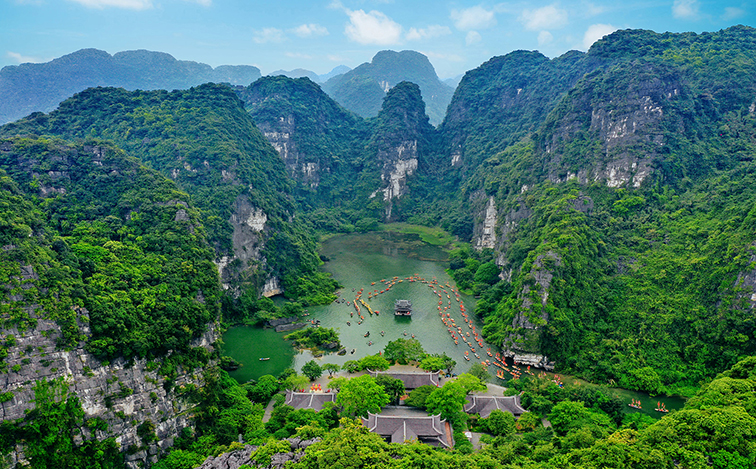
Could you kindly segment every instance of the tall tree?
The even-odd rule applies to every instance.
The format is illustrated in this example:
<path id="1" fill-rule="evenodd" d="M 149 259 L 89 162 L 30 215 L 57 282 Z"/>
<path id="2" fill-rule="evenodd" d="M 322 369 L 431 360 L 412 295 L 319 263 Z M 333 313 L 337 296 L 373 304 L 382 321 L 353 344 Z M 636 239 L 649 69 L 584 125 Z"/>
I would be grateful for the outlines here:
<path id="1" fill-rule="evenodd" d="M 463 386 L 456 382 L 452 381 L 445 383 L 444 387 L 438 388 L 427 397 L 425 404 L 427 411 L 431 414 L 439 414 L 453 425 L 461 424 L 464 420 L 465 416 L 463 412 L 463 408 L 465 404 L 467 391 Z"/>
<path id="2" fill-rule="evenodd" d="M 397 404 L 399 400 L 406 392 L 404 384 L 402 380 L 386 375 L 378 375 L 376 379 L 376 383 L 383 387 L 390 399 L 391 403 Z"/>
<path id="3" fill-rule="evenodd" d="M 335 401 L 343 408 L 342 414 L 347 415 L 367 417 L 368 412 L 375 413 L 379 412 L 381 408 L 389 403 L 389 397 L 384 388 L 376 383 L 375 379 L 369 375 L 363 375 L 351 379 L 341 386 L 340 390 Z"/>
<path id="4" fill-rule="evenodd" d="M 310 360 L 302 366 L 302 373 L 310 379 L 310 381 L 314 381 L 322 375 L 323 370 L 318 363 L 313 360 Z"/>

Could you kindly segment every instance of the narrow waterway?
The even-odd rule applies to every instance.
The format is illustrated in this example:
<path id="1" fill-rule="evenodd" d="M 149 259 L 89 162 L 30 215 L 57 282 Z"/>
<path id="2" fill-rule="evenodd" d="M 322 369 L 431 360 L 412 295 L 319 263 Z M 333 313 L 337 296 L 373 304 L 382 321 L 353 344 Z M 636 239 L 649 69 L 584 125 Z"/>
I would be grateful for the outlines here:
<path id="1" fill-rule="evenodd" d="M 225 353 L 244 365 L 230 374 L 241 383 L 268 374 L 277 375 L 288 367 L 298 370 L 308 361 L 314 359 L 320 364 L 331 363 L 339 364 L 381 352 L 391 339 L 416 337 L 428 353 L 446 353 L 457 362 L 455 373 L 466 372 L 472 364 L 488 359 L 492 365 L 487 368 L 493 377 L 499 373 L 511 379 L 509 372 L 518 372 L 510 360 L 503 361 L 508 371 L 494 365 L 495 359 L 485 354 L 490 345 L 474 340 L 481 326 L 469 313 L 474 309 L 474 299 L 458 293 L 452 280 L 445 271 L 448 256 L 441 248 L 423 243 L 417 235 L 381 232 L 333 237 L 324 242 L 320 253 L 329 259 L 322 267 L 344 286 L 339 293 L 339 300 L 331 305 L 308 308 L 307 321 L 320 321 L 320 327 L 335 328 L 339 333 L 341 343 L 349 351 L 344 357 L 331 353 L 315 359 L 310 352 L 296 352 L 284 338 L 285 333 L 276 333 L 270 329 L 242 326 L 232 328 L 224 334 Z M 642 410 L 628 408 L 627 412 L 641 412 L 654 416 L 660 416 L 654 409 L 658 400 L 664 401 L 668 410 L 682 408 L 683 400 L 669 398 L 659 399 L 631 391 L 616 390 L 628 403 L 634 398 L 641 402 Z M 411 318 L 394 317 L 394 304 L 397 299 L 411 300 L 413 312 Z M 370 314 L 360 299 L 366 303 L 375 314 Z M 504 384 L 505 380 L 493 378 L 499 384 Z M 520 373 L 527 373 L 527 367 L 521 367 Z M 360 312 L 354 307 L 356 299 Z"/>

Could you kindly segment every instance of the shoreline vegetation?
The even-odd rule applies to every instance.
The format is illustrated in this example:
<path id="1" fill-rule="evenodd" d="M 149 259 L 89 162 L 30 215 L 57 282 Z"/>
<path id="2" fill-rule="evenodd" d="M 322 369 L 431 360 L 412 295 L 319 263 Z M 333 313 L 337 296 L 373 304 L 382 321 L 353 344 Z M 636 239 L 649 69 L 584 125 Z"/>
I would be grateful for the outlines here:
<path id="1" fill-rule="evenodd" d="M 440 227 L 431 227 L 420 225 L 396 222 L 394 223 L 380 224 L 377 231 L 396 232 L 406 234 L 415 234 L 419 235 L 422 241 L 431 245 L 440 247 L 448 252 L 455 248 L 469 246 L 469 243 L 462 242 L 455 236 L 447 232 Z"/>

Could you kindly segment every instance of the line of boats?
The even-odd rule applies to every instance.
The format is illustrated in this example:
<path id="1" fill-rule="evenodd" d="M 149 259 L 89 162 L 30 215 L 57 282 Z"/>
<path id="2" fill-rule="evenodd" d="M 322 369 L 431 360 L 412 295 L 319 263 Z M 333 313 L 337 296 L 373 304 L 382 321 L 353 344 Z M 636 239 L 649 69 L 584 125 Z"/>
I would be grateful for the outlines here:
<path id="1" fill-rule="evenodd" d="M 427 280 L 416 274 L 402 279 L 397 276 L 387 280 L 382 278 L 380 282 L 386 287 L 368 292 L 367 296 L 368 300 L 390 291 L 393 286 L 404 281 L 425 283 L 439 298 L 437 308 L 441 319 L 456 346 L 461 340 L 471 349 L 464 352 L 464 359 L 471 362 L 470 353 L 486 368 L 496 367 L 496 377 L 503 380 L 521 378 L 523 373 L 542 378 L 549 378 L 545 372 L 541 372 L 536 376 L 531 370 L 531 366 L 521 368 L 516 361 L 510 367 L 498 352 L 494 355 L 489 346 L 485 352 L 490 358 L 482 360 L 478 350 L 483 351 L 485 345 L 476 328 L 472 318 L 468 315 L 458 290 L 447 282 L 441 285 L 435 277 L 431 280 Z M 359 324 L 366 319 L 361 313 L 360 303 L 368 311 L 369 315 L 379 315 L 379 310 L 372 310 L 371 306 L 362 299 L 365 288 L 361 288 L 355 296 L 354 301 L 346 301 L 347 307 L 353 305 L 360 319 Z M 458 325 L 450 312 L 452 304 L 452 293 L 459 306 L 459 311 L 468 330 L 464 330 L 462 325 Z M 641 400 L 632 399 L 629 407 L 642 410 Z M 670 412 L 660 400 L 654 410 L 663 413 Z M 562 379 L 557 374 L 550 379 L 560 387 L 564 386 Z M 342 303 L 346 300 L 342 298 L 335 301 Z M 370 337 L 368 331 L 363 337 Z M 372 282 L 370 286 L 375 286 L 377 282 Z M 260 358 L 261 362 L 270 358 Z M 385 332 L 381 331 L 382 337 Z"/>

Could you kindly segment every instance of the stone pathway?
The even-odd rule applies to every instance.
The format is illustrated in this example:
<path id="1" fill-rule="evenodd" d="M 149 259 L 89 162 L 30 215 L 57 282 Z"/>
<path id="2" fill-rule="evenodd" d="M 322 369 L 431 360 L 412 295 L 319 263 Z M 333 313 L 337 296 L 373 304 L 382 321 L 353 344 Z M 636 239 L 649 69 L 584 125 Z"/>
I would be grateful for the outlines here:
<path id="1" fill-rule="evenodd" d="M 267 406 L 266 406 L 264 415 L 262 421 L 264 422 L 268 422 L 271 416 L 273 409 L 275 400 L 271 399 L 271 400 Z"/>

